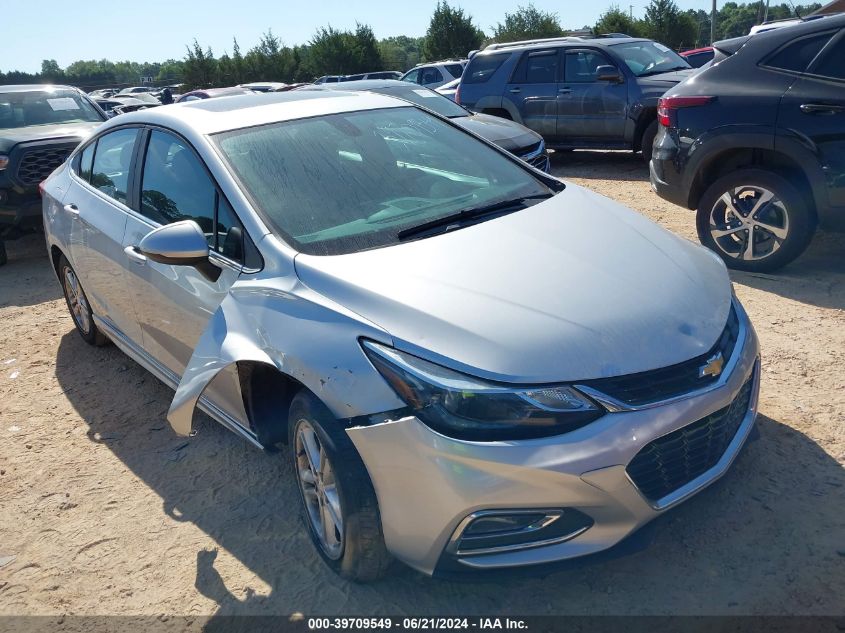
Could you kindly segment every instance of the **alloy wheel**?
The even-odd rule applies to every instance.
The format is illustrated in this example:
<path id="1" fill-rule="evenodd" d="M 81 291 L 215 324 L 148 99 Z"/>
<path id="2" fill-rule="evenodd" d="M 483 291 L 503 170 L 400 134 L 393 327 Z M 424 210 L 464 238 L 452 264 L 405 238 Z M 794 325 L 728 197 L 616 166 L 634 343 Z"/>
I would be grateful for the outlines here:
<path id="1" fill-rule="evenodd" d="M 64 285 L 65 291 L 72 316 L 77 327 L 85 334 L 89 334 L 91 325 L 90 318 L 90 309 L 84 292 L 80 285 L 77 277 L 71 268 L 67 267 L 64 270 Z"/>
<path id="2" fill-rule="evenodd" d="M 770 256 L 779 250 L 789 235 L 789 215 L 785 205 L 773 192 L 763 187 L 751 185 L 743 185 L 723 193 L 710 210 L 710 234 L 717 247 L 728 257 L 748 261 L 759 260 Z"/>
<path id="3" fill-rule="evenodd" d="M 310 524 L 325 554 L 333 560 L 338 560 L 343 554 L 344 539 L 343 518 L 338 488 L 330 460 L 314 428 L 309 421 L 302 419 L 297 422 L 295 440 L 295 455 L 298 478 Z"/>

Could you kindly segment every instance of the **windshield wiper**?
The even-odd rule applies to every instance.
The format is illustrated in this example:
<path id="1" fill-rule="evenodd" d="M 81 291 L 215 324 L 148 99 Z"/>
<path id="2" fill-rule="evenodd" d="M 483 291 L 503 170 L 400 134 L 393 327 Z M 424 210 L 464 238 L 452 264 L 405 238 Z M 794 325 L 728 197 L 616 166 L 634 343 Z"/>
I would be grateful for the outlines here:
<path id="1" fill-rule="evenodd" d="M 543 193 L 511 199 L 504 200 L 462 210 L 453 214 L 445 216 L 399 231 L 397 236 L 400 241 L 429 232 L 433 234 L 437 233 L 436 229 L 452 230 L 452 228 L 463 228 L 469 220 L 473 220 L 489 215 L 509 213 L 526 208 L 526 202 L 532 200 L 546 199 L 555 194 Z"/>
<path id="2" fill-rule="evenodd" d="M 679 70 L 686 70 L 690 68 L 686 66 L 677 66 L 666 69 L 654 70 L 637 76 L 644 77 L 667 73 Z"/>

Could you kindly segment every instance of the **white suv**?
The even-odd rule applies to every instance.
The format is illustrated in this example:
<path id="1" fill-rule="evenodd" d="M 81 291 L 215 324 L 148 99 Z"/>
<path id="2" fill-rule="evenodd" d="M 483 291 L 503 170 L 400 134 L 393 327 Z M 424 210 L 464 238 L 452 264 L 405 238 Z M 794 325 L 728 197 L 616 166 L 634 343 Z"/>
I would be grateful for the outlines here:
<path id="1" fill-rule="evenodd" d="M 444 61 L 422 64 L 417 66 L 410 70 L 401 77 L 401 80 L 422 85 L 429 88 L 434 89 L 460 78 L 466 65 L 469 60 L 448 60 Z"/>

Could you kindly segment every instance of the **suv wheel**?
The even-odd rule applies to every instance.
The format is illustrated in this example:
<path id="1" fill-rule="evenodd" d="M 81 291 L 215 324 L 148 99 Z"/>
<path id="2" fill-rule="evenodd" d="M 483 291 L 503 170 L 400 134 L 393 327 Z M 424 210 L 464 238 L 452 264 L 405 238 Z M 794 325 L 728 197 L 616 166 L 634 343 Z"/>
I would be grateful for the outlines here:
<path id="1" fill-rule="evenodd" d="M 741 270 L 765 272 L 777 269 L 792 261 L 807 248 L 815 229 L 815 216 L 798 191 L 784 178 L 774 173 L 759 169 L 743 169 L 720 178 L 707 189 L 701 199 L 697 213 L 697 230 L 700 241 L 720 256 L 729 267 Z"/>
<path id="2" fill-rule="evenodd" d="M 59 264 L 59 273 L 67 306 L 70 312 L 77 330 L 86 343 L 96 346 L 102 346 L 108 343 L 108 339 L 98 329 L 93 319 L 93 314 L 85 293 L 74 270 L 63 255 Z"/>
<path id="3" fill-rule="evenodd" d="M 647 165 L 650 161 L 653 153 L 653 146 L 658 130 L 658 124 L 656 120 L 650 123 L 643 133 L 641 140 L 641 146 L 642 156 Z"/>
<path id="4" fill-rule="evenodd" d="M 337 420 L 312 394 L 303 390 L 295 396 L 291 405 L 288 426 L 293 468 L 302 502 L 304 518 L 315 546 L 323 559 L 335 572 L 348 579 L 359 582 L 373 581 L 385 575 L 394 561 L 385 547 L 376 496 L 365 467 L 354 446 Z"/>

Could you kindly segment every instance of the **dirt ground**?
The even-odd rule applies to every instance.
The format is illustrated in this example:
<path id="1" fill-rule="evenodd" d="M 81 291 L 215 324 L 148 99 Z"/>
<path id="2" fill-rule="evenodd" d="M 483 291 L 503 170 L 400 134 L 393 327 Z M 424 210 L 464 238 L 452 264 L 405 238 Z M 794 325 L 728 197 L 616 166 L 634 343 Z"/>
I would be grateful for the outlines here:
<path id="1" fill-rule="evenodd" d="M 202 415 L 194 439 L 175 437 L 164 418 L 173 393 L 114 347 L 90 348 L 75 332 L 38 235 L 9 244 L 9 263 L 0 273 L 0 614 L 345 614 L 396 615 L 407 614 L 845 614 L 845 252 L 842 235 L 821 235 L 802 259 L 775 275 L 731 274 L 759 334 L 763 353 L 760 438 L 748 446 L 725 479 L 656 522 L 650 547 L 628 556 L 542 577 L 532 575 L 464 583 L 437 581 L 403 569 L 388 581 L 363 587 L 341 581 L 318 560 L 299 518 L 294 483 L 285 466 L 286 452 L 265 455 Z M 614 198 L 689 239 L 694 239 L 693 214 L 659 199 L 650 190 L 643 162 L 627 153 L 574 152 L 554 159 L 555 174 Z"/>

